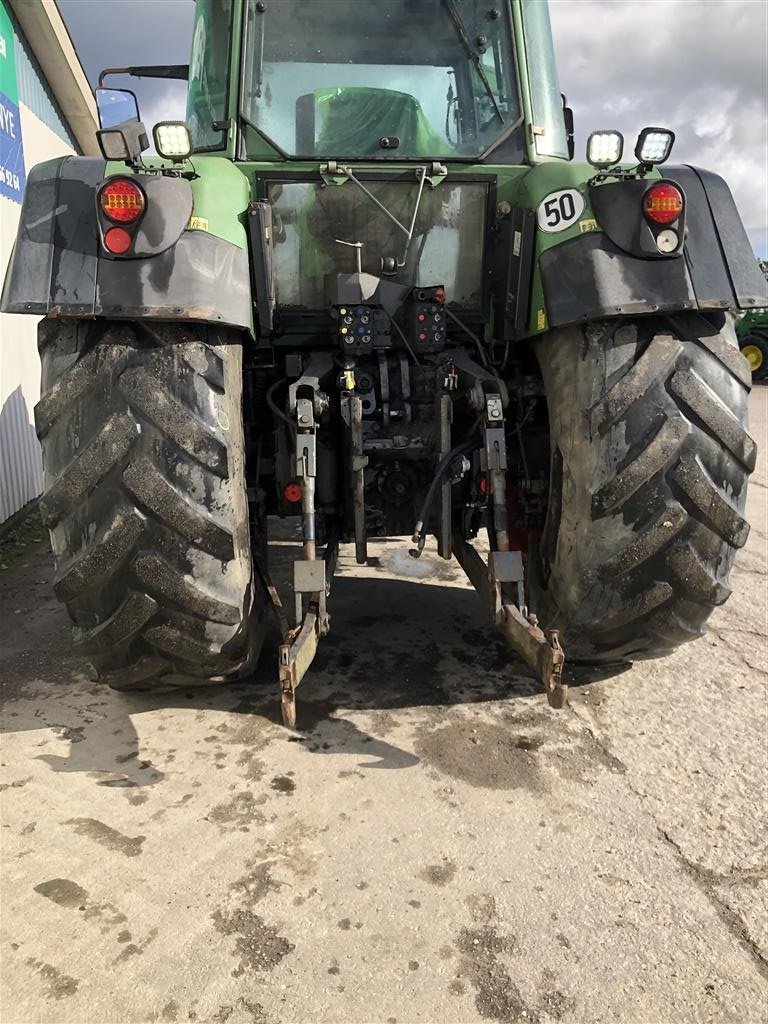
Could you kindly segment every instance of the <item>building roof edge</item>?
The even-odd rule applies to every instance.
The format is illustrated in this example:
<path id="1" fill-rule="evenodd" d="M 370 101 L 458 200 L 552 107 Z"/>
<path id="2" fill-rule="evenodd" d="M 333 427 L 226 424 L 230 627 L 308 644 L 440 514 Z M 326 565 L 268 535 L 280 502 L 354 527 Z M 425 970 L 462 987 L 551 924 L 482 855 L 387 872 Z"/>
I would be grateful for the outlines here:
<path id="1" fill-rule="evenodd" d="M 95 133 L 98 128 L 98 116 L 94 96 L 74 45 L 55 0 L 9 0 L 10 5 L 32 51 L 44 74 L 71 131 L 85 155 L 100 155 Z"/>

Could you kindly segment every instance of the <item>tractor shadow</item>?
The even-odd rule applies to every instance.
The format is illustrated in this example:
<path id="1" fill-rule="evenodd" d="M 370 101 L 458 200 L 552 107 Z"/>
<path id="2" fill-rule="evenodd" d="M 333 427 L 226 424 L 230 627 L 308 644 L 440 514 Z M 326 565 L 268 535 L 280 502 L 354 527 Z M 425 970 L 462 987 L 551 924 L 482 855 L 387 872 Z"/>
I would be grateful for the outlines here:
<path id="1" fill-rule="evenodd" d="M 277 675 L 278 630 L 267 633 L 258 668 L 251 677 L 231 685 L 187 687 L 156 693 L 118 693 L 89 678 L 86 668 L 68 656 L 69 626 L 66 614 L 50 593 L 51 556 L 42 546 L 2 582 L 0 601 L 5 610 L 19 604 L 18 631 L 0 646 L 0 679 L 7 693 L 0 726 L 5 733 L 44 730 L 33 757 L 57 773 L 89 773 L 100 786 L 131 789 L 157 785 L 164 777 L 163 769 L 141 753 L 140 725 L 143 715 L 173 716 L 177 710 L 203 716 L 208 710 L 230 713 L 243 721 L 242 731 L 258 740 L 285 738 L 314 753 L 364 754 L 370 768 L 399 769 L 416 764 L 415 756 L 383 738 L 386 729 L 360 727 L 356 713 L 410 710 L 419 718 L 459 705 L 530 700 L 541 693 L 540 683 L 487 624 L 476 592 L 439 575 L 415 582 L 389 576 L 374 563 L 362 571 L 343 568 L 334 581 L 330 603 L 332 632 L 321 641 L 316 658 L 297 692 L 298 730 L 290 734 L 282 728 Z M 571 686 L 604 679 L 624 669 L 616 667 L 598 672 L 569 669 Z M 69 740 L 69 752 L 62 753 L 59 739 Z M 279 554 L 290 559 L 291 542 Z"/>

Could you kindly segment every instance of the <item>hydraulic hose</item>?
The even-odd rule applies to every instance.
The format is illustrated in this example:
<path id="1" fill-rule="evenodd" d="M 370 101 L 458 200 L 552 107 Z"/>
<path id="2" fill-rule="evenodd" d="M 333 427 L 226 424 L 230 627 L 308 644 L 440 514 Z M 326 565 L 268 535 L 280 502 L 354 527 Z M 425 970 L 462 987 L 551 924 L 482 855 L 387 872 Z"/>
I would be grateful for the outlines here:
<path id="1" fill-rule="evenodd" d="M 284 421 L 292 432 L 295 433 L 295 425 L 287 414 L 277 406 L 272 397 L 277 388 L 287 382 L 281 378 L 272 384 L 266 393 L 266 401 L 269 408 L 273 413 L 277 417 Z"/>
<path id="2" fill-rule="evenodd" d="M 443 456 L 438 465 L 423 502 L 418 521 L 415 525 L 412 540 L 416 547 L 408 550 L 412 557 L 419 558 L 424 548 L 426 537 L 426 526 L 431 510 L 435 495 L 445 473 L 454 459 L 468 451 L 474 446 L 473 436 L 480 422 L 478 418 L 473 425 L 467 437 L 458 445 Z"/>

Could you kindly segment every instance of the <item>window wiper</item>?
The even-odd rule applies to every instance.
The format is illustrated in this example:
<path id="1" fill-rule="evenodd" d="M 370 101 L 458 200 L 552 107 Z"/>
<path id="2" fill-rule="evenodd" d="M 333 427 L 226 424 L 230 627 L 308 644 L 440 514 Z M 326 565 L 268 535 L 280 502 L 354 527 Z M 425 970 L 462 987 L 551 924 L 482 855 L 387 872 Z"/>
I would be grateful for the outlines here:
<path id="1" fill-rule="evenodd" d="M 498 104 L 495 94 L 484 70 L 479 56 L 473 46 L 453 0 L 443 0 L 445 4 L 457 35 L 465 51 L 472 61 L 496 113 L 503 125 L 505 120 Z"/>
<path id="2" fill-rule="evenodd" d="M 266 5 L 257 3 L 250 9 L 255 11 L 261 16 L 260 19 L 258 33 L 257 50 L 254 73 L 254 80 L 255 88 L 254 93 L 255 97 L 260 99 L 262 95 L 264 64 L 265 29 L 266 21 L 265 13 L 266 11 Z"/>

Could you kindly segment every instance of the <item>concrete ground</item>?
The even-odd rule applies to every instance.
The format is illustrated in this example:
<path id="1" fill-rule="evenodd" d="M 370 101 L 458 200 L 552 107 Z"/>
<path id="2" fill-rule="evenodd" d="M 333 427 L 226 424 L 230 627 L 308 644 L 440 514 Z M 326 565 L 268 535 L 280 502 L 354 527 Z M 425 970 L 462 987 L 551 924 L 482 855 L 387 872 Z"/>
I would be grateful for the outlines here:
<path id="1" fill-rule="evenodd" d="M 157 696 L 122 696 L 90 681 L 68 654 L 68 621 L 51 593 L 51 557 L 38 545 L 0 576 L 3 636 L 0 668 L 6 687 L 2 749 L 2 1022 L 211 1022 L 215 1024 L 314 1022 L 739 1022 L 768 1021 L 766 598 L 768 388 L 752 395 L 752 430 L 762 448 L 748 499 L 752 534 L 733 571 L 734 597 L 713 615 L 707 636 L 666 659 L 573 689 L 569 709 L 554 713 L 527 674 L 486 631 L 476 596 L 444 562 L 408 560 L 405 542 L 372 545 L 373 565 L 360 569 L 346 549 L 333 598 L 333 628 L 300 692 L 300 735 L 281 728 L 271 651 L 255 684 Z"/>

